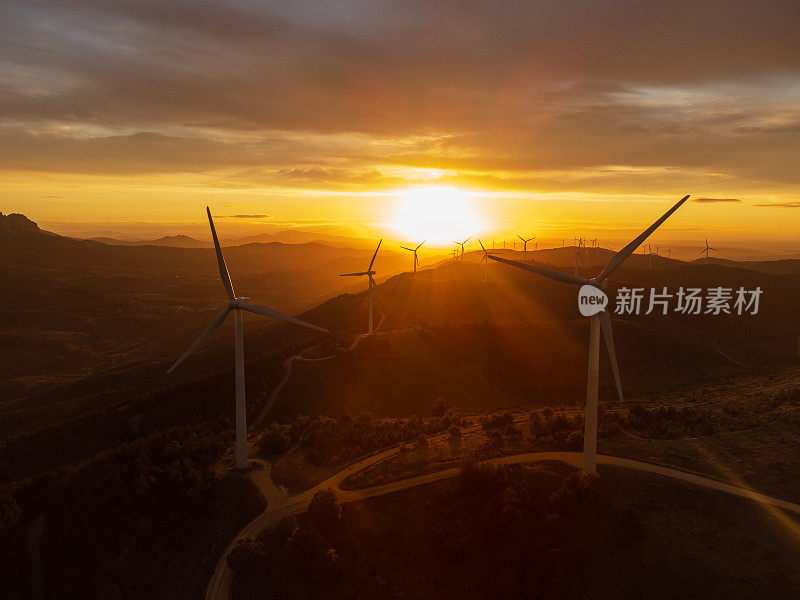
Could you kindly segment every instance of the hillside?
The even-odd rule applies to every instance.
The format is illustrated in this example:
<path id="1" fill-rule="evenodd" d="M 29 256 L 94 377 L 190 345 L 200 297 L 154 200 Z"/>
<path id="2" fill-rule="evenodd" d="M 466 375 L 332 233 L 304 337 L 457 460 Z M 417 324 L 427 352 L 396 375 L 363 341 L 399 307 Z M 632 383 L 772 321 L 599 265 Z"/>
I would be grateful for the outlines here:
<path id="1" fill-rule="evenodd" d="M 80 241 L 44 232 L 23 216 L 10 215 L 0 223 L 0 347 L 8 358 L 0 366 L 0 378 L 10 397 L 21 396 L 43 385 L 72 380 L 95 372 L 161 356 L 173 356 L 183 350 L 183 331 L 196 336 L 217 313 L 224 302 L 224 290 L 220 284 L 213 250 L 205 248 L 183 248 L 148 245 L 136 246 L 112 246 L 92 241 Z M 338 274 L 364 269 L 373 250 L 333 247 L 315 243 L 289 244 L 275 242 L 226 248 L 226 257 L 237 291 L 282 312 L 293 313 L 319 303 L 344 290 L 361 288 L 360 282 Z M 397 272 L 406 266 L 405 257 L 386 248 L 375 261 L 380 278 Z"/>
<path id="2" fill-rule="evenodd" d="M 535 405 L 581 404 L 584 395 L 589 322 L 577 313 L 575 288 L 497 264 L 489 265 L 489 281 L 483 281 L 483 266 L 467 263 L 446 263 L 436 269 L 397 276 L 380 285 L 377 310 L 387 315 L 378 334 L 361 342 L 354 351 L 332 348 L 333 358 L 320 362 L 297 362 L 275 410 L 278 418 L 288 418 L 300 412 L 332 414 L 365 411 L 391 415 L 426 414 L 439 398 L 451 407 L 469 409 Z M 614 332 L 624 389 L 629 399 L 675 387 L 685 388 L 743 371 L 760 372 L 796 362 L 799 327 L 795 317 L 795 300 L 800 294 L 800 283 L 790 278 L 712 264 L 671 261 L 649 271 L 633 268 L 646 257 L 637 256 L 615 273 L 608 293 L 612 299 L 623 285 L 676 291 L 680 287 L 725 287 L 763 290 L 758 315 L 707 315 L 661 314 L 613 316 Z M 337 297 L 318 309 L 322 323 L 331 312 L 354 334 L 365 330 L 366 314 L 362 295 Z M 605 349 L 601 351 L 601 399 L 615 400 Z"/>

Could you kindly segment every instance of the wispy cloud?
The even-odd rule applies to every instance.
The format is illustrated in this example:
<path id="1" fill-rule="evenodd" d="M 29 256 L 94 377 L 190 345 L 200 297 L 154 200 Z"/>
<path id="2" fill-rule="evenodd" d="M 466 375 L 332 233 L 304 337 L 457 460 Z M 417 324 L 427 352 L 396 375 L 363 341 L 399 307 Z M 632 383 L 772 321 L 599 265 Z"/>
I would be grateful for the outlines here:
<path id="1" fill-rule="evenodd" d="M 800 202 L 784 202 L 782 203 L 778 202 L 773 203 L 766 203 L 756 204 L 753 206 L 762 207 L 767 207 L 788 208 L 800 208 Z"/>
<path id="2" fill-rule="evenodd" d="M 702 197 L 704 198 L 695 198 L 693 202 L 706 203 L 734 203 L 741 202 L 741 200 L 736 198 L 708 198 Z"/>
<path id="3" fill-rule="evenodd" d="M 266 214 L 238 214 L 236 215 L 227 215 L 220 217 L 223 218 L 246 219 L 264 219 L 270 216 Z"/>

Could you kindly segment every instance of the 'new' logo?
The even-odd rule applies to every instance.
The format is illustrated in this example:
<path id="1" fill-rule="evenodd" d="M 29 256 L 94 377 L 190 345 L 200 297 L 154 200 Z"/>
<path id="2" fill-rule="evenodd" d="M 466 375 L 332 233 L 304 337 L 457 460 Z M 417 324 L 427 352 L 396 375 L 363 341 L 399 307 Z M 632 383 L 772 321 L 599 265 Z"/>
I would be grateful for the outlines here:
<path id="1" fill-rule="evenodd" d="M 608 297 L 602 290 L 592 285 L 582 285 L 579 291 L 578 300 L 578 305 L 580 313 L 584 316 L 589 317 L 603 311 L 608 303 Z"/>

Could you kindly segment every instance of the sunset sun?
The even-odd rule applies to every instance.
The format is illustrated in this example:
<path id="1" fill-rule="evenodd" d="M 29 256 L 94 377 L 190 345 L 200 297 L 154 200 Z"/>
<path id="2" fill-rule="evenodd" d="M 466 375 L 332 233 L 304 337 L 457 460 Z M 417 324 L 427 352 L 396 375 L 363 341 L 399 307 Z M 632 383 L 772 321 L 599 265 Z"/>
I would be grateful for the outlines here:
<path id="1" fill-rule="evenodd" d="M 396 200 L 391 226 L 402 236 L 412 240 L 425 240 L 433 244 L 444 244 L 474 235 L 482 226 L 481 218 L 473 196 L 470 192 L 456 188 L 431 186 L 398 191 L 395 196 Z"/>

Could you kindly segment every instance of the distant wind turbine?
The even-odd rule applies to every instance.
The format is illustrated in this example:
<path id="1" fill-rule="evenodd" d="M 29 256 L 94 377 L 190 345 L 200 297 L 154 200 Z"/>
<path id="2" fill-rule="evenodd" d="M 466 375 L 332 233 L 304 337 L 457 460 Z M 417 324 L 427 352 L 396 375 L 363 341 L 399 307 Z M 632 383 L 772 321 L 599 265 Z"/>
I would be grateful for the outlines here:
<path id="1" fill-rule="evenodd" d="M 705 248 L 700 252 L 701 256 L 704 252 L 706 260 L 708 260 L 708 252 L 711 251 L 717 251 L 717 249 L 709 246 L 708 241 L 706 237 L 705 244 Z"/>
<path id="2" fill-rule="evenodd" d="M 247 436 L 243 334 L 242 310 L 278 319 L 327 333 L 327 329 L 278 312 L 267 307 L 249 303 L 249 298 L 235 296 L 233 287 L 217 236 L 210 210 L 207 206 L 207 213 L 213 239 L 221 281 L 226 290 L 229 301 L 227 306 L 222 311 L 170 368 L 167 373 L 171 373 L 207 338 L 221 326 L 230 312 L 235 311 L 235 387 L 236 455 L 236 467 L 241 470 L 247 468 Z"/>
<path id="3" fill-rule="evenodd" d="M 535 236 L 530 238 L 526 239 L 519 235 L 516 236 L 523 242 L 523 251 L 524 255 L 523 260 L 527 260 L 527 244 L 528 242 L 536 239 Z"/>
<path id="4" fill-rule="evenodd" d="M 350 273 L 339 275 L 343 277 L 348 276 L 362 276 L 366 275 L 368 278 L 368 333 L 373 334 L 373 288 L 377 286 L 372 276 L 376 273 L 372 269 L 372 268 L 382 241 L 381 239 L 370 262 L 367 270 L 363 272 Z"/>
<path id="5" fill-rule="evenodd" d="M 582 256 L 579 249 L 575 251 L 575 257 L 574 276 L 578 276 L 579 263 L 582 263 Z"/>
<path id="6" fill-rule="evenodd" d="M 419 265 L 418 254 L 417 255 L 419 248 L 427 241 L 425 240 L 414 248 L 405 247 L 404 245 L 400 247 L 406 250 L 413 252 L 413 272 L 416 273 L 418 265 Z"/>
<path id="7" fill-rule="evenodd" d="M 479 238 L 478 240 L 483 252 L 483 256 L 480 262 L 484 262 L 484 281 L 487 281 L 488 277 L 488 257 L 495 253 L 492 251 L 487 251 L 480 240 Z"/>
<path id="8" fill-rule="evenodd" d="M 623 401 L 622 388 L 618 370 L 610 316 L 607 309 L 590 317 L 589 351 L 583 460 L 583 472 L 596 474 L 598 379 L 599 381 L 599 341 L 601 328 L 606 344 L 620 401 Z M 560 282 L 582 285 L 589 285 L 602 290 L 607 288 L 609 276 L 673 213 L 689 198 L 688 194 L 679 201 L 640 235 L 612 257 L 600 274 L 591 279 L 575 276 L 559 271 L 552 270 L 495 256 L 489 256 L 490 259 L 538 274 Z"/>
<path id="9" fill-rule="evenodd" d="M 460 257 L 463 262 L 464 250 L 464 246 L 471 238 L 471 236 L 462 241 L 463 242 L 453 241 L 453 243 L 460 247 Z"/>

